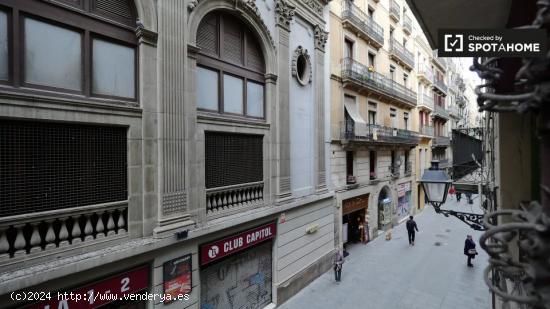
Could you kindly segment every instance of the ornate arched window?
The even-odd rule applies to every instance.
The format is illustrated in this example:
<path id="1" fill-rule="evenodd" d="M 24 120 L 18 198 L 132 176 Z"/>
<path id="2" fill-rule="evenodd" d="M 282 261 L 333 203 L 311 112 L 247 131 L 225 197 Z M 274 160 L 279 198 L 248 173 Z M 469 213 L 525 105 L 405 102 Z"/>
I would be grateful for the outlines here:
<path id="1" fill-rule="evenodd" d="M 0 84 L 4 87 L 23 92 L 40 92 L 57 95 L 64 93 L 93 98 L 104 98 L 128 101 L 137 101 L 137 39 L 135 34 L 136 22 L 135 9 L 131 0 L 34 0 L 16 1 L 0 0 Z"/>
<path id="2" fill-rule="evenodd" d="M 213 12 L 204 17 L 198 28 L 197 35 L 197 45 L 200 49 L 197 61 L 198 65 L 197 72 L 197 109 L 226 114 L 231 114 L 255 118 L 265 118 L 265 98 L 264 94 L 265 68 L 263 54 L 259 44 L 257 38 L 243 22 L 230 14 L 218 12 Z"/>

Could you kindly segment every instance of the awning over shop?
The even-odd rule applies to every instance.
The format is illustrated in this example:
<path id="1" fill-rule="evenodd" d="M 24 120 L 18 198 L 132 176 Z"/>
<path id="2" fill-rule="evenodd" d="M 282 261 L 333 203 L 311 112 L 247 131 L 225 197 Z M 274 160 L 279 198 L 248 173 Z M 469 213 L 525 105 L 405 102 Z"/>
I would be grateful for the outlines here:
<path id="1" fill-rule="evenodd" d="M 438 41 L 437 37 L 439 29 L 492 29 L 505 28 L 508 18 L 512 0 L 406 0 L 413 13 L 417 19 L 431 46 L 434 50 L 438 48 Z"/>
<path id="2" fill-rule="evenodd" d="M 357 136 L 367 136 L 367 127 L 366 123 L 360 115 L 356 107 L 356 106 L 355 102 L 350 100 L 351 99 L 346 98 L 344 104 L 347 112 L 353 120 L 354 122 L 354 134 Z"/>

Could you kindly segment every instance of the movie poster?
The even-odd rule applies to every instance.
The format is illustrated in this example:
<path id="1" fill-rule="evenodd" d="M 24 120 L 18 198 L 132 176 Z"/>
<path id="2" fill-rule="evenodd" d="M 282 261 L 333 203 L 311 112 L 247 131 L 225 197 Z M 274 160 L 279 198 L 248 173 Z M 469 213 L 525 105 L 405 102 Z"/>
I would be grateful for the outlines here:
<path id="1" fill-rule="evenodd" d="M 192 289 L 192 255 L 188 255 L 171 260 L 163 264 L 163 271 L 164 293 L 170 295 L 171 300 L 177 299 L 179 295 L 189 294 Z M 172 301 L 165 301 L 166 304 Z"/>

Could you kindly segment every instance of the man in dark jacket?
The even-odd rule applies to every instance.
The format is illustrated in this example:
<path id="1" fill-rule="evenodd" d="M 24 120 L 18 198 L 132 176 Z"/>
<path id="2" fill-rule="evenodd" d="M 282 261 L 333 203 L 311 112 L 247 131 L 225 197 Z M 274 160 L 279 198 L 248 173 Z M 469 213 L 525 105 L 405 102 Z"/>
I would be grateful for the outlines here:
<path id="1" fill-rule="evenodd" d="M 408 231 L 409 244 L 414 246 L 415 234 L 415 230 L 418 231 L 417 225 L 415 221 L 413 220 L 413 216 L 410 216 L 406 223 L 407 233 Z"/>
<path id="2" fill-rule="evenodd" d="M 473 267 L 473 265 L 471 262 L 471 260 L 475 258 L 475 256 L 477 253 L 475 249 L 476 245 L 474 241 L 473 240 L 471 235 L 467 235 L 467 239 L 465 240 L 464 253 L 468 257 L 467 260 L 467 266 L 469 267 Z"/>

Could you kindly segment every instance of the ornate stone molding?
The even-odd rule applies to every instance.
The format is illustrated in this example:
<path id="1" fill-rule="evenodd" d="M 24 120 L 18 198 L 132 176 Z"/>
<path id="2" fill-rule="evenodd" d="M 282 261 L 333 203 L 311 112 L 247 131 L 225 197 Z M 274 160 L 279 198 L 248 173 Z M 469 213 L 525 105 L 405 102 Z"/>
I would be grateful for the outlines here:
<path id="1" fill-rule="evenodd" d="M 191 11 L 197 6 L 200 0 L 191 0 L 188 4 L 188 10 Z"/>
<path id="2" fill-rule="evenodd" d="M 310 8 L 316 13 L 321 16 L 323 16 L 323 13 L 324 7 L 327 3 L 328 5 L 328 1 L 323 0 L 323 2 L 324 4 L 319 3 L 319 0 L 301 0 L 304 2 L 305 6 Z"/>
<path id="3" fill-rule="evenodd" d="M 308 53 L 307 49 L 305 49 L 301 46 L 298 46 L 294 52 L 292 60 L 292 76 L 296 77 L 299 83 L 304 86 L 312 82 L 312 68 L 310 59 L 310 55 Z M 304 69 L 305 71 L 300 75 L 298 71 L 298 61 L 299 57 L 303 57 L 306 62 L 306 66 Z"/>
<path id="4" fill-rule="evenodd" d="M 315 48 L 320 50 L 324 52 L 325 50 L 325 46 L 328 39 L 328 35 L 329 33 L 323 29 L 320 25 L 316 25 L 314 29 Z"/>
<path id="5" fill-rule="evenodd" d="M 295 14 L 295 6 L 291 5 L 288 1 L 284 0 L 276 0 L 275 6 L 275 10 L 277 23 L 278 25 L 290 30 L 290 24 Z"/>
<path id="6" fill-rule="evenodd" d="M 144 26 L 139 20 L 137 23 L 138 25 L 135 31 L 137 37 L 140 44 L 143 43 L 156 47 L 157 45 L 158 37 L 158 33 L 155 32 L 147 29 Z"/>

